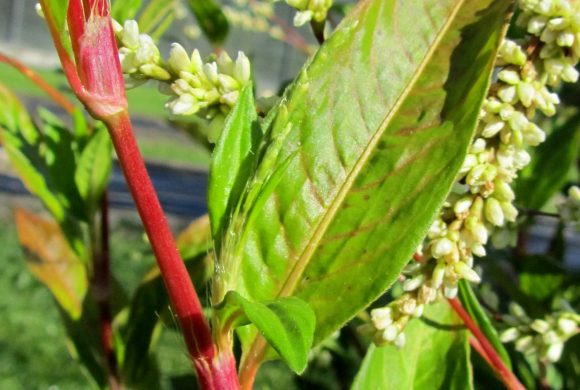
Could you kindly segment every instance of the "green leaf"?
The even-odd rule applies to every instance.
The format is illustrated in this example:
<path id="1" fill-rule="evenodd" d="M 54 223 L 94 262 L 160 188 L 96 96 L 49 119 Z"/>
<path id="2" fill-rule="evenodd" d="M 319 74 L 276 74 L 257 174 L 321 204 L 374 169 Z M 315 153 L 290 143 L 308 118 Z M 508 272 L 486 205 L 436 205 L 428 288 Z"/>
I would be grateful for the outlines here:
<path id="1" fill-rule="evenodd" d="M 176 240 L 177 247 L 182 258 L 186 261 L 191 258 L 206 254 L 211 250 L 211 235 L 210 222 L 207 214 L 189 223 L 191 224 L 180 233 Z"/>
<path id="2" fill-rule="evenodd" d="M 44 16 L 51 30 L 54 30 L 60 38 L 61 44 L 70 55 L 72 51 L 71 43 L 67 27 L 67 15 L 69 0 L 39 0 L 42 7 Z"/>
<path id="3" fill-rule="evenodd" d="M 72 134 L 65 126 L 59 118 L 46 109 L 40 108 L 39 115 L 41 120 L 43 145 L 39 147 L 39 153 L 44 158 L 52 188 L 65 208 L 77 219 L 82 220 L 87 220 L 87 215 L 85 210 L 84 203 L 75 182 L 75 170 L 77 163 L 77 150 L 79 146 Z"/>
<path id="4" fill-rule="evenodd" d="M 213 152 L 210 167 L 208 190 L 208 206 L 212 227 L 212 234 L 214 238 L 216 250 L 219 252 L 222 237 L 235 210 L 238 205 L 245 187 L 255 167 L 258 146 L 261 136 L 261 131 L 257 121 L 257 115 L 252 90 L 252 85 L 247 85 L 241 92 L 238 101 L 226 119 L 225 125 Z"/>
<path id="5" fill-rule="evenodd" d="M 229 329 L 253 323 L 269 343 L 295 372 L 300 373 L 306 368 L 309 351 L 312 345 L 315 323 L 315 317 L 314 313 L 307 303 L 295 297 L 280 298 L 266 302 L 253 302 L 244 298 L 238 293 L 232 291 L 227 294 L 224 302 L 218 309 L 219 320 L 224 326 L 226 331 Z"/>
<path id="6" fill-rule="evenodd" d="M 30 272 L 48 288 L 62 309 L 74 320 L 79 319 L 82 313 L 83 301 L 88 289 L 88 279 L 84 265 L 75 253 L 70 248 L 58 225 L 52 221 L 41 218 L 21 209 L 16 209 L 15 214 L 16 224 L 20 241 L 25 253 L 26 265 Z"/>
<path id="7" fill-rule="evenodd" d="M 473 388 L 468 337 L 467 332 L 460 327 L 461 321 L 453 312 L 446 302 L 441 302 L 426 308 L 424 316 L 425 320 L 413 320 L 406 328 L 406 344 L 400 349 L 390 345 L 378 348 L 373 345 L 369 349 L 358 374 L 350 390 L 365 390 L 372 389 L 393 390 L 408 389 L 419 390 L 444 389 L 448 390 L 455 389 L 460 390 Z"/>
<path id="8" fill-rule="evenodd" d="M 243 229 L 233 222 L 227 236 L 233 242 L 218 260 L 226 270 L 240 268 L 240 272 L 227 273 L 214 291 L 234 290 L 254 301 L 262 301 L 282 296 L 296 296 L 308 302 L 317 314 L 315 342 L 322 340 L 382 294 L 396 279 L 422 239 L 448 193 L 471 141 L 482 101 L 486 94 L 497 48 L 501 39 L 509 2 L 440 0 L 398 2 L 379 0 L 361 1 L 306 67 L 278 107 L 269 134 L 271 141 L 257 169 L 256 178 L 266 177 L 284 163 L 289 163 L 274 189 L 244 202 Z M 254 207 L 260 197 L 266 198 L 262 207 Z M 245 340 L 245 353 L 253 353 L 248 344 Z"/>
<path id="9" fill-rule="evenodd" d="M 512 366 L 509 355 L 499 338 L 499 336 L 496 330 L 493 326 L 489 318 L 481 306 L 470 285 L 465 281 L 460 281 L 459 286 L 459 298 L 463 306 L 490 342 L 508 368 L 511 370 Z"/>
<path id="10" fill-rule="evenodd" d="M 229 29 L 229 25 L 226 17 L 217 3 L 213 0 L 189 0 L 188 3 L 192 12 L 196 18 L 203 32 L 212 44 L 221 44 L 227 36 Z"/>
<path id="11" fill-rule="evenodd" d="M 577 114 L 560 126 L 558 126 L 545 142 L 538 147 L 531 164 L 524 171 L 517 181 L 516 194 L 517 205 L 530 209 L 540 210 L 554 194 L 561 190 L 567 180 L 569 171 L 574 165 L 580 149 L 580 132 L 578 128 L 580 124 L 580 114 Z"/>
<path id="12" fill-rule="evenodd" d="M 124 21 L 130 19 L 135 19 L 137 12 L 140 8 L 143 0 L 117 0 L 113 1 L 111 11 L 112 17 L 120 23 L 123 24 Z"/>
<path id="13" fill-rule="evenodd" d="M 92 215 L 97 209 L 102 195 L 107 185 L 112 168 L 112 144 L 107 129 L 103 126 L 97 126 L 93 134 L 79 156 L 78 164 L 74 173 L 74 181 L 83 200 L 86 210 L 87 215 Z"/>
<path id="14" fill-rule="evenodd" d="M 76 146 L 69 133 L 64 128 L 54 124 L 59 121 L 45 111 L 41 113 L 44 123 L 45 134 L 41 133 L 33 123 L 25 108 L 11 92 L 0 84 L 0 139 L 11 163 L 20 178 L 29 191 L 40 199 L 46 208 L 59 223 L 63 232 L 81 259 L 86 260 L 87 256 L 86 248 L 83 243 L 83 234 L 78 219 L 84 219 L 80 198 L 75 188 L 73 175 L 71 173 L 75 166 L 74 157 Z"/>

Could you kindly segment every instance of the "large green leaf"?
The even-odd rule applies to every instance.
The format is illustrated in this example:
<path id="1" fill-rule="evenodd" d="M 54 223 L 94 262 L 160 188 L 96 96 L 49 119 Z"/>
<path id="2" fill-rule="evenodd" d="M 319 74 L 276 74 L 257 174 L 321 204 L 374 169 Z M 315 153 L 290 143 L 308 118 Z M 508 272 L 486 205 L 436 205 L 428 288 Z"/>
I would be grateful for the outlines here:
<path id="1" fill-rule="evenodd" d="M 285 297 L 265 302 L 251 302 L 235 292 L 231 291 L 227 295 L 218 312 L 222 324 L 227 324 L 226 328 L 231 328 L 246 325 L 250 323 L 254 324 L 260 332 L 286 362 L 290 368 L 299 374 L 306 368 L 309 351 L 312 345 L 315 323 L 315 315 L 306 302 L 294 297 Z"/>
<path id="2" fill-rule="evenodd" d="M 461 328 L 461 321 L 453 312 L 446 302 L 441 302 L 427 308 L 424 316 L 425 320 L 412 321 L 408 326 L 405 332 L 407 341 L 404 346 L 400 349 L 390 345 L 378 348 L 374 346 L 370 347 L 352 386 L 350 390 L 367 390 L 371 389 L 392 390 L 429 390 L 433 389 L 462 390 L 473 388 L 468 337 L 467 332 Z"/>
<path id="3" fill-rule="evenodd" d="M 561 125 L 555 128 L 553 133 L 548 137 L 546 141 L 538 147 L 531 164 L 523 173 L 521 178 L 517 182 L 517 204 L 530 209 L 540 209 L 556 192 L 560 190 L 566 182 L 569 173 L 578 156 L 580 149 L 580 132 L 578 128 L 580 124 L 580 114 L 577 114 Z"/>
<path id="4" fill-rule="evenodd" d="M 239 201 L 248 180 L 255 166 L 258 144 L 260 140 L 261 131 L 257 121 L 257 115 L 252 90 L 252 85 L 247 85 L 241 92 L 239 99 L 231 112 L 228 116 L 219 139 L 213 152 L 210 168 L 208 190 L 208 207 L 216 249 L 219 254 L 222 235 Z"/>
<path id="5" fill-rule="evenodd" d="M 279 172 L 280 164 L 288 164 L 274 188 L 249 199 L 240 218 L 245 218 L 243 229 L 231 230 L 227 237 L 234 242 L 219 260 L 229 268 L 234 261 L 241 261 L 240 270 L 221 280 L 223 291 L 234 290 L 257 302 L 280 296 L 295 295 L 308 302 L 316 313 L 317 323 L 315 341 L 320 341 L 379 296 L 392 284 L 412 255 L 446 196 L 470 144 L 482 101 L 486 93 L 496 51 L 502 36 L 510 2 L 445 0 L 411 1 L 362 0 L 306 67 L 278 107 L 268 136 L 272 139 L 257 170 L 255 183 L 260 184 L 272 172 Z M 255 353 L 259 342 L 248 353 Z"/>
<path id="6" fill-rule="evenodd" d="M 496 330 L 493 326 L 488 316 L 481 306 L 470 285 L 465 281 L 461 281 L 459 284 L 459 297 L 464 307 L 471 317 L 482 331 L 490 342 L 508 368 L 512 368 L 511 360 L 508 353 L 499 338 L 498 332 Z"/>

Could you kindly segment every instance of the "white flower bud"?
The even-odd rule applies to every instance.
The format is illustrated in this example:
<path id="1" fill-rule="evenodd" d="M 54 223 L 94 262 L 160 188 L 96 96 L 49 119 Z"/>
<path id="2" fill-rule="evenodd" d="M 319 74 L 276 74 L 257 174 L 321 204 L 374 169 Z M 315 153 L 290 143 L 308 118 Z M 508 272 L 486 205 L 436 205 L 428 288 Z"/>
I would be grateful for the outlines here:
<path id="1" fill-rule="evenodd" d="M 528 23 L 527 27 L 527 31 L 531 34 L 535 35 L 539 35 L 542 31 L 546 25 L 547 18 L 543 16 L 538 15 L 531 18 Z"/>
<path id="2" fill-rule="evenodd" d="M 219 81 L 218 78 L 218 74 L 219 76 L 217 65 L 215 62 L 210 62 L 212 63 L 208 63 L 204 64 L 203 69 L 205 74 L 209 80 L 209 81 L 215 85 L 217 85 Z"/>
<path id="3" fill-rule="evenodd" d="M 444 261 L 438 261 L 437 264 L 434 269 L 432 275 L 431 284 L 434 289 L 437 289 L 442 285 L 445 274 L 445 271 L 446 265 Z"/>
<path id="4" fill-rule="evenodd" d="M 532 84 L 527 82 L 522 82 L 517 85 L 517 90 L 518 96 L 520 100 L 525 107 L 530 107 L 534 99 L 535 93 L 536 91 Z"/>
<path id="5" fill-rule="evenodd" d="M 168 63 L 169 67 L 178 75 L 181 71 L 191 71 L 191 61 L 189 56 L 184 48 L 178 43 L 172 43 Z"/>
<path id="6" fill-rule="evenodd" d="M 140 44 L 139 39 L 139 28 L 137 22 L 134 20 L 126 20 L 124 24 L 123 34 L 121 40 L 124 46 L 131 49 L 138 49 Z"/>
<path id="7" fill-rule="evenodd" d="M 520 334 L 517 328 L 513 327 L 507 329 L 502 332 L 499 336 L 501 342 L 506 343 L 516 340 L 517 338 Z"/>
<path id="8" fill-rule="evenodd" d="M 504 86 L 499 89 L 497 93 L 498 97 L 503 101 L 507 103 L 513 104 L 517 103 L 517 94 L 516 87 L 512 85 L 508 85 L 510 86 Z"/>
<path id="9" fill-rule="evenodd" d="M 571 47 L 574 43 L 574 38 L 575 38 L 573 33 L 568 31 L 566 31 L 559 34 L 558 33 L 557 39 L 556 41 L 558 46 L 565 47 Z"/>
<path id="10" fill-rule="evenodd" d="M 517 340 L 515 346 L 517 351 L 524 353 L 529 352 L 532 348 L 533 350 L 533 337 L 528 335 L 524 337 Z"/>
<path id="11" fill-rule="evenodd" d="M 549 347 L 546 353 L 546 358 L 551 362 L 557 362 L 560 358 L 563 350 L 564 344 L 563 342 L 558 342 L 549 346 Z"/>
<path id="12" fill-rule="evenodd" d="M 444 289 L 444 296 L 449 299 L 452 299 L 456 297 L 458 293 L 458 288 L 457 286 L 453 286 L 451 287 L 445 286 Z"/>
<path id="13" fill-rule="evenodd" d="M 196 48 L 192 53 L 191 58 L 191 63 L 192 69 L 194 73 L 202 73 L 204 69 L 204 66 L 203 61 L 199 52 Z M 216 72 L 217 74 L 217 69 Z"/>
<path id="14" fill-rule="evenodd" d="M 234 76 L 238 81 L 238 82 L 243 85 L 250 81 L 250 62 L 246 56 L 243 52 L 239 51 L 236 59 L 234 71 Z"/>
<path id="15" fill-rule="evenodd" d="M 313 14 L 313 12 L 309 10 L 305 10 L 307 11 L 300 11 L 296 13 L 294 18 L 293 21 L 294 26 L 299 27 L 309 22 L 312 20 Z"/>
<path id="16" fill-rule="evenodd" d="M 473 198 L 470 196 L 460 198 L 455 204 L 454 207 L 454 211 L 458 218 L 464 218 L 469 211 L 470 208 L 473 202 Z"/>
<path id="17" fill-rule="evenodd" d="M 465 279 L 471 282 L 478 283 L 482 280 L 481 279 L 479 275 L 473 269 L 469 267 L 466 263 L 460 261 L 454 264 L 454 269 L 456 273 Z"/>
<path id="18" fill-rule="evenodd" d="M 394 342 L 394 345 L 398 348 L 402 348 L 405 344 L 405 336 L 404 332 L 400 332 Z"/>
<path id="19" fill-rule="evenodd" d="M 484 246 L 480 244 L 473 244 L 470 248 L 473 254 L 479 257 L 483 257 L 486 255 L 486 251 Z"/>
<path id="20" fill-rule="evenodd" d="M 486 219 L 492 224 L 496 226 L 502 226 L 504 223 L 504 215 L 499 201 L 492 197 L 489 197 L 485 202 L 485 206 L 484 211 Z"/>
<path id="21" fill-rule="evenodd" d="M 391 324 L 383 331 L 382 336 L 383 339 L 388 342 L 393 342 L 397 337 L 399 333 L 399 329 L 398 328 L 395 324 Z"/>
<path id="22" fill-rule="evenodd" d="M 225 74 L 219 74 L 218 77 L 218 82 L 224 92 L 228 92 L 237 90 L 240 88 L 240 84 L 232 77 Z"/>
<path id="23" fill-rule="evenodd" d="M 575 334 L 578 328 L 578 324 L 574 320 L 566 318 L 560 318 L 558 321 L 558 328 L 567 336 L 574 334 Z"/>
<path id="24" fill-rule="evenodd" d="M 579 72 L 575 69 L 575 67 L 570 64 L 566 65 L 568 66 L 565 66 L 561 74 L 562 80 L 566 82 L 573 83 L 574 83 L 578 80 L 579 76 Z"/>
<path id="25" fill-rule="evenodd" d="M 506 182 L 502 180 L 496 180 L 494 183 L 494 191 L 493 193 L 494 197 L 501 201 L 511 202 L 515 199 L 515 195 L 510 185 Z"/>
<path id="26" fill-rule="evenodd" d="M 403 290 L 406 291 L 413 291 L 420 287 L 423 283 L 425 279 L 424 275 L 422 274 L 421 274 L 411 279 L 406 279 L 404 283 L 403 284 Z"/>
<path id="27" fill-rule="evenodd" d="M 494 136 L 505 126 L 505 122 L 501 120 L 495 120 L 495 121 L 487 123 L 485 127 L 483 128 L 482 132 L 482 136 L 486 138 L 490 138 Z"/>
<path id="28" fill-rule="evenodd" d="M 234 64 L 231 58 L 226 51 L 222 51 L 219 56 L 217 60 L 217 62 L 218 68 L 220 73 L 229 75 L 233 75 L 234 68 Z"/>
<path id="29" fill-rule="evenodd" d="M 529 318 L 526 313 L 524 309 L 518 304 L 514 302 L 510 302 L 509 306 L 508 304 L 508 309 L 511 314 L 520 320 L 526 323 L 529 322 Z"/>
<path id="30" fill-rule="evenodd" d="M 379 308 L 371 310 L 371 319 L 373 326 L 377 329 L 384 329 L 393 323 L 392 310 L 390 307 L 382 307 L 384 308 Z"/>
<path id="31" fill-rule="evenodd" d="M 220 101 L 221 102 L 228 105 L 228 106 L 233 107 L 237 101 L 239 97 L 239 91 L 235 91 L 227 93 L 221 96 Z"/>
<path id="32" fill-rule="evenodd" d="M 516 208 L 509 202 L 502 202 L 500 203 L 505 219 L 510 222 L 515 222 L 516 219 L 518 215 L 518 212 Z"/>
<path id="33" fill-rule="evenodd" d="M 440 238 L 442 239 L 437 239 L 432 242 L 431 247 L 431 253 L 434 258 L 438 259 L 452 252 L 453 248 L 455 244 L 447 238 Z"/>
<path id="34" fill-rule="evenodd" d="M 173 100 L 165 105 L 175 115 L 192 115 L 200 109 L 199 104 L 192 95 L 184 94 Z"/>
<path id="35" fill-rule="evenodd" d="M 522 134 L 524 142 L 532 146 L 536 146 L 545 141 L 545 134 L 536 124 L 529 122 Z"/>
<path id="36" fill-rule="evenodd" d="M 143 74 L 154 79 L 163 81 L 171 79 L 171 75 L 163 68 L 158 65 L 154 64 L 145 64 L 139 67 L 139 71 Z"/>
<path id="37" fill-rule="evenodd" d="M 424 306 L 423 304 L 418 304 L 412 314 L 413 317 L 418 318 L 422 316 L 424 311 Z"/>
<path id="38" fill-rule="evenodd" d="M 540 319 L 535 319 L 530 326 L 533 330 L 541 334 L 545 333 L 546 332 L 550 329 L 550 327 L 549 323 L 544 320 Z"/>
<path id="39" fill-rule="evenodd" d="M 498 78 L 506 83 L 511 85 L 515 85 L 519 83 L 521 80 L 518 72 L 514 70 L 508 69 L 504 69 L 498 73 Z"/>

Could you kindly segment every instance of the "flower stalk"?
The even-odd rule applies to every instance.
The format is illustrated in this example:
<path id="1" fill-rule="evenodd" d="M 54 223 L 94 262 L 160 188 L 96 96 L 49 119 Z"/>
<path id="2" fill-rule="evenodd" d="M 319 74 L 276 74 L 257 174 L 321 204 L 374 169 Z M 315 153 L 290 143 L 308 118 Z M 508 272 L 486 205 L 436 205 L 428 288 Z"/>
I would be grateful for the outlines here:
<path id="1" fill-rule="evenodd" d="M 110 133 L 121 167 L 152 247 L 173 307 L 182 331 L 189 354 L 195 368 L 201 388 L 210 390 L 239 388 L 235 360 L 230 350 L 218 350 L 212 339 L 211 329 L 203 314 L 203 309 L 179 252 L 156 193 L 148 174 L 134 135 L 128 109 L 122 72 L 107 0 L 69 0 L 67 18 L 72 50 L 72 56 L 61 40 L 60 31 L 47 0 L 42 0 L 41 5 L 52 35 L 66 76 L 74 92 L 93 117 L 104 122 Z"/>
<path id="2" fill-rule="evenodd" d="M 449 304 L 462 320 L 479 344 L 478 348 L 475 348 L 490 365 L 507 389 L 512 390 L 525 390 L 525 388 L 514 374 L 504 363 L 489 341 L 465 310 L 457 298 L 448 299 Z"/>

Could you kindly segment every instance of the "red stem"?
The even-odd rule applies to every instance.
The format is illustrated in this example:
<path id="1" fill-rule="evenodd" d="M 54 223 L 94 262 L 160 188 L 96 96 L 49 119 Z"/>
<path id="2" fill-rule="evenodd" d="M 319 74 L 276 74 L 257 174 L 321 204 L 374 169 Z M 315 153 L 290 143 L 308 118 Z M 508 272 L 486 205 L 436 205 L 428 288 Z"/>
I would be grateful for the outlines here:
<path id="1" fill-rule="evenodd" d="M 180 325 L 189 353 L 196 370 L 201 389 L 239 389 L 235 360 L 230 350 L 218 351 L 212 340 L 211 330 L 203 315 L 203 310 L 189 275 L 178 251 L 172 234 L 147 171 L 132 130 L 131 123 L 128 112 L 124 111 L 109 118 L 106 122 L 110 132 L 119 161 L 155 255 L 168 292 L 169 297 Z"/>
<path id="2" fill-rule="evenodd" d="M 3 62 L 13 67 L 35 84 L 54 100 L 53 101 L 59 105 L 69 114 L 74 114 L 75 106 L 62 94 L 43 79 L 35 72 L 16 59 L 12 58 L 0 53 L 0 62 Z"/>
<path id="3" fill-rule="evenodd" d="M 489 341 L 462 306 L 460 302 L 457 298 L 452 299 L 448 299 L 448 301 L 454 310 L 459 316 L 475 338 L 479 344 L 483 352 L 482 357 L 490 363 L 490 365 L 507 388 L 511 390 L 525 390 L 525 388 L 518 379 L 504 363 Z M 479 352 L 478 348 L 474 349 Z"/>

